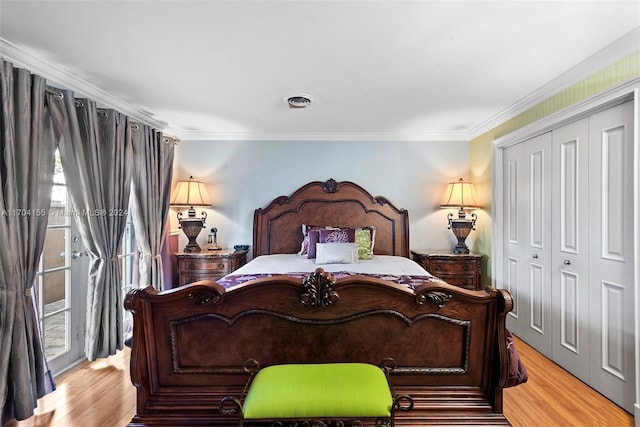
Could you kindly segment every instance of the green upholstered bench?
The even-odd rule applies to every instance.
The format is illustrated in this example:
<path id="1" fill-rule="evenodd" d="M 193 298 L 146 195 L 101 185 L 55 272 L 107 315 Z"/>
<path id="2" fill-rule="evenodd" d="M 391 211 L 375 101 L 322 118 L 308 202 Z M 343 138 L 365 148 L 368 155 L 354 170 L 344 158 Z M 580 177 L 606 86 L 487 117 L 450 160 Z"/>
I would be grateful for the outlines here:
<path id="1" fill-rule="evenodd" d="M 364 363 L 285 364 L 275 365 L 260 369 L 256 362 L 247 364 L 251 376 L 245 387 L 246 396 L 243 403 L 232 397 L 226 397 L 221 401 L 220 408 L 222 413 L 240 415 L 240 426 L 253 425 L 275 425 L 280 426 L 302 422 L 312 426 L 347 425 L 362 425 L 363 420 L 372 420 L 376 426 L 394 426 L 394 409 L 410 410 L 413 404 L 409 396 L 394 397 L 388 376 L 390 364 L 380 367 Z M 401 408 L 401 401 L 409 405 Z"/>

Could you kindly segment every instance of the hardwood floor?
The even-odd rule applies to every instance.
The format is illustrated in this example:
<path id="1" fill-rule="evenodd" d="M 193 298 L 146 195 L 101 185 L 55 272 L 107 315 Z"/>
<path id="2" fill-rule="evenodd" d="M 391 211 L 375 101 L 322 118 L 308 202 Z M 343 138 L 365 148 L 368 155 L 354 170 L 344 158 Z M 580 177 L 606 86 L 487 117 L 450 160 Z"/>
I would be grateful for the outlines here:
<path id="1" fill-rule="evenodd" d="M 135 388 L 130 381 L 129 372 L 129 350 L 127 349 L 113 356 L 90 363 L 86 362 L 59 376 L 56 380 L 57 389 L 52 393 L 40 399 L 35 415 L 27 420 L 18 422 L 14 421 L 7 423 L 4 427 L 108 427 L 125 426 L 131 419 L 135 412 Z"/>
<path id="2" fill-rule="evenodd" d="M 528 370 L 530 380 L 525 384 L 504 390 L 504 413 L 514 427 L 547 426 L 630 426 L 635 424 L 632 416 L 581 382 L 516 338 L 516 346 Z M 125 426 L 135 412 L 135 389 L 129 380 L 129 351 L 125 350 L 107 359 L 90 363 L 86 362 L 59 377 L 57 381 L 57 390 L 41 399 L 35 416 L 20 422 L 12 421 L 2 427 L 116 427 Z"/>
<path id="3" fill-rule="evenodd" d="M 529 378 L 528 382 L 519 386 L 504 390 L 504 414 L 513 426 L 620 426 L 634 426 L 634 417 L 568 373 L 558 365 L 543 356 L 534 349 L 516 338 L 516 347 L 529 373 Z"/>

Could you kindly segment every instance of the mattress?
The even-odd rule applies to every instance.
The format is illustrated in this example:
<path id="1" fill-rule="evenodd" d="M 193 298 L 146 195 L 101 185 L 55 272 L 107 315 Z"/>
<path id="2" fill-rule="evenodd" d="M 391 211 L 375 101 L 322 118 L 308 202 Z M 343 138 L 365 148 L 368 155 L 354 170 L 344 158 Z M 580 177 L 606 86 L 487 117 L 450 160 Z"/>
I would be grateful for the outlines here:
<path id="1" fill-rule="evenodd" d="M 331 273 L 337 279 L 354 275 L 363 275 L 378 278 L 413 288 L 425 282 L 442 282 L 415 262 L 405 257 L 384 255 L 376 255 L 370 260 L 360 260 L 356 263 L 319 264 L 313 259 L 293 254 L 276 254 L 259 256 L 230 274 L 218 280 L 218 283 L 227 288 L 252 280 L 280 275 L 294 276 L 301 279 L 318 268 Z"/>

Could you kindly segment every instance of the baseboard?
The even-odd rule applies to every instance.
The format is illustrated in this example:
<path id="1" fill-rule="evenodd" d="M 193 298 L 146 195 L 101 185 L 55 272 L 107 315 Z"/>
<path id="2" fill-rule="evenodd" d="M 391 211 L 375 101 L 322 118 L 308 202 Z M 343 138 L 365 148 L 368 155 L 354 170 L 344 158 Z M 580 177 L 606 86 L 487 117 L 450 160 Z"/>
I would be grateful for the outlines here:
<path id="1" fill-rule="evenodd" d="M 635 427 L 640 427 L 640 404 L 636 403 L 634 405 L 634 419 Z"/>
<path id="2" fill-rule="evenodd" d="M 81 358 L 73 362 L 68 366 L 64 367 L 64 368 L 57 372 L 53 373 L 54 378 L 56 378 L 64 373 L 65 373 L 73 368 L 86 361 L 87 360 L 84 354 Z"/>

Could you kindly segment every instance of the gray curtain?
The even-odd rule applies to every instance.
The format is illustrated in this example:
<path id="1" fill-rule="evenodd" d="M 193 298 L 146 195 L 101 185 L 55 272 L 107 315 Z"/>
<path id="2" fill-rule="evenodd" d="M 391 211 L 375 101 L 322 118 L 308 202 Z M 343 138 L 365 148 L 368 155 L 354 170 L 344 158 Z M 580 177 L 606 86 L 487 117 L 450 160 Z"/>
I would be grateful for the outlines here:
<path id="1" fill-rule="evenodd" d="M 166 229 L 169 206 L 173 168 L 174 142 L 165 142 L 162 133 L 155 131 L 147 126 L 135 126 L 132 132 L 133 159 L 134 166 L 131 204 L 139 254 L 139 287 L 145 287 L 150 285 L 159 290 L 169 289 L 171 284 L 164 285 L 163 269 L 161 253 Z"/>
<path id="2" fill-rule="evenodd" d="M 71 91 L 63 91 L 64 97 L 59 99 L 49 95 L 51 113 L 56 127 L 61 159 L 72 207 L 77 214 L 75 218 L 86 250 L 89 256 L 89 270 L 87 286 L 87 315 L 85 341 L 85 355 L 90 360 L 115 354 L 123 346 L 123 320 L 121 279 L 118 256 L 120 252 L 123 234 L 126 224 L 131 182 L 132 153 L 131 140 L 131 129 L 128 117 L 116 111 L 99 109 L 93 101 L 82 99 L 75 99 Z"/>
<path id="3" fill-rule="evenodd" d="M 44 245 L 53 178 L 55 142 L 45 112 L 45 80 L 22 69 L 14 69 L 11 63 L 0 60 L 0 239 L 2 246 L 0 253 L 0 401 L 2 405 L 1 425 L 11 418 L 25 419 L 31 416 L 39 398 L 54 389 L 53 379 L 47 369 L 32 291 L 39 260 Z"/>

